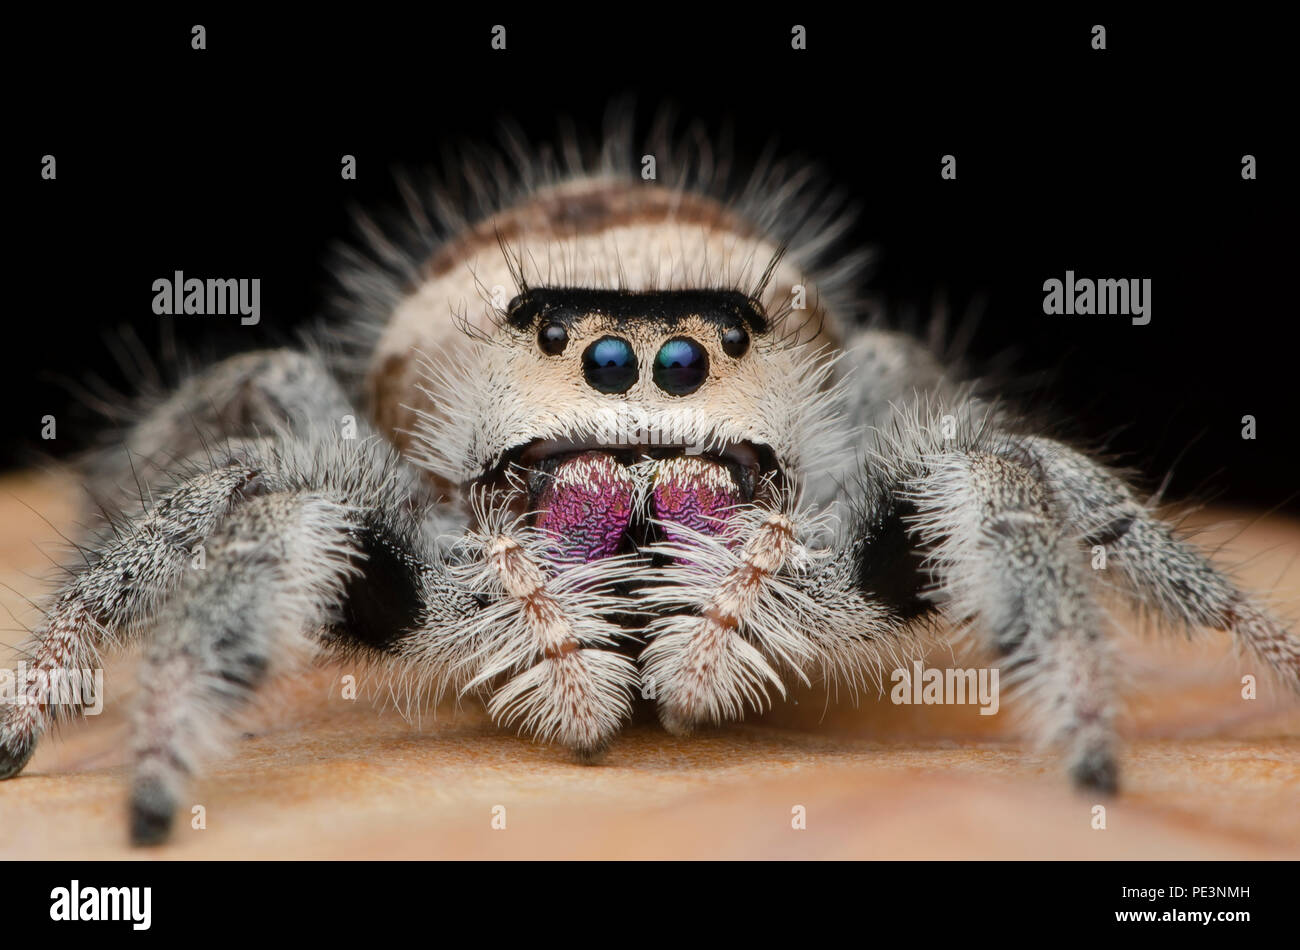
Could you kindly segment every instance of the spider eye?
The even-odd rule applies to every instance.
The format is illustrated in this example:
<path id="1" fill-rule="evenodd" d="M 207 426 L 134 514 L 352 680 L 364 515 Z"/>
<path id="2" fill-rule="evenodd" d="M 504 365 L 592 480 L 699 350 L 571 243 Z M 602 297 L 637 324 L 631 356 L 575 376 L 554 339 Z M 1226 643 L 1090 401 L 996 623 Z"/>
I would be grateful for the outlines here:
<path id="1" fill-rule="evenodd" d="M 664 343 L 656 356 L 653 371 L 654 380 L 660 389 L 671 395 L 686 395 L 698 389 L 706 379 L 709 366 L 707 352 L 700 344 L 690 338 L 678 337 Z"/>
<path id="2" fill-rule="evenodd" d="M 742 327 L 736 326 L 728 329 L 722 334 L 721 341 L 724 354 L 734 358 L 740 358 L 748 349 L 750 341 L 748 332 Z"/>
<path id="3" fill-rule="evenodd" d="M 538 336 L 539 346 L 546 353 L 550 355 L 557 355 L 563 352 L 567 345 L 568 335 L 564 326 L 556 322 L 549 322 L 540 329 Z"/>
<path id="4" fill-rule="evenodd" d="M 583 354 L 583 369 L 586 380 L 595 389 L 604 393 L 624 393 L 638 380 L 638 370 L 635 354 L 631 345 L 626 339 L 606 335 L 589 345 Z"/>

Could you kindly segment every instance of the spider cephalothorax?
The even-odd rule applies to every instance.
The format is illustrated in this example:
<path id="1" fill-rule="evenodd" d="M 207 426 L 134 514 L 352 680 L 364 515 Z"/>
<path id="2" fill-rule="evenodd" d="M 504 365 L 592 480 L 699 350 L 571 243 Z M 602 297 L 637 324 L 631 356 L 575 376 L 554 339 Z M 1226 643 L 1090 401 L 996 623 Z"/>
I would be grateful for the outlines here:
<path id="1" fill-rule="evenodd" d="M 188 777 L 264 680 L 318 654 L 362 656 L 383 665 L 400 694 L 481 693 L 496 719 L 592 759 L 616 737 L 639 691 L 676 734 L 765 707 L 794 679 L 861 688 L 917 655 L 916 631 L 959 627 L 1014 676 L 1036 735 L 1062 747 L 1075 783 L 1109 793 L 1117 788 L 1115 657 L 1100 597 L 1114 591 L 1182 626 L 1225 629 L 1292 687 L 1300 686 L 1300 642 L 1094 459 L 1049 437 L 906 336 L 860 322 L 852 293 L 862 257 L 830 252 L 843 232 L 842 203 L 807 170 L 767 164 L 738 189 L 707 177 L 708 156 L 674 162 L 662 148 L 659 167 L 680 169 L 674 183 L 644 182 L 613 141 L 600 164 L 555 173 L 529 164 L 465 176 L 479 214 L 459 212 L 443 191 L 398 239 L 371 228 L 373 256 L 345 264 L 343 316 L 304 350 L 256 351 L 213 366 L 142 410 L 123 440 L 90 460 L 88 486 L 112 524 L 52 600 L 27 652 L 37 672 L 93 667 L 106 643 L 146 638 L 131 819 L 136 842 L 165 838 Z M 0 779 L 19 773 L 53 718 L 74 712 L 32 686 L 0 719 Z M 1108 552 L 1104 582 L 1088 564 L 1098 544 Z"/>

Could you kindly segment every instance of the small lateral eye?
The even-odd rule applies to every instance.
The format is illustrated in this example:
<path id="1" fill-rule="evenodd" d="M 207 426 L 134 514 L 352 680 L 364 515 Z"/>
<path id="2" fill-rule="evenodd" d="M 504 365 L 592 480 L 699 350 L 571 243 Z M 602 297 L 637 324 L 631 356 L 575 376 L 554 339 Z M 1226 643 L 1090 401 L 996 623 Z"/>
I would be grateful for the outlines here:
<path id="1" fill-rule="evenodd" d="M 539 345 L 544 352 L 550 355 L 557 355 L 563 352 L 567 345 L 568 335 L 564 326 L 556 322 L 548 322 L 539 331 L 538 335 Z"/>
<path id="2" fill-rule="evenodd" d="M 743 327 L 735 326 L 724 331 L 721 338 L 722 347 L 725 354 L 734 358 L 739 358 L 747 352 L 750 342 L 749 334 Z"/>

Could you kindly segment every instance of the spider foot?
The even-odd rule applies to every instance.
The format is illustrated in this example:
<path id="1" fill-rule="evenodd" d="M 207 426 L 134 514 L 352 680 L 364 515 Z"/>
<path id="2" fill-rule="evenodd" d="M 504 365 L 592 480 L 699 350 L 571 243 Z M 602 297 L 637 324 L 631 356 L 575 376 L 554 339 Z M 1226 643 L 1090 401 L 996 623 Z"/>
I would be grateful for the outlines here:
<path id="1" fill-rule="evenodd" d="M 132 845 L 137 847 L 154 846 L 164 843 L 170 836 L 177 804 L 174 796 L 167 789 L 162 781 L 156 778 L 141 778 L 134 786 L 129 807 L 130 815 L 130 833 Z"/>
<path id="2" fill-rule="evenodd" d="M 22 771 L 30 760 L 35 751 L 36 743 L 33 739 L 21 743 L 17 751 L 4 743 L 0 743 L 0 781 L 14 777 Z"/>

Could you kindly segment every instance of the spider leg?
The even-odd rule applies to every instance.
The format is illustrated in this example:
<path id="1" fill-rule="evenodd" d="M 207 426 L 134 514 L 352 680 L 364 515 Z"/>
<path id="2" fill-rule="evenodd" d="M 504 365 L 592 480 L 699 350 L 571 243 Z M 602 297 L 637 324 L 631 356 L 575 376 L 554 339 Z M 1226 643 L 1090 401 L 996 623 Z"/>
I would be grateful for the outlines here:
<path id="1" fill-rule="evenodd" d="M 978 387 L 950 376 L 923 344 L 899 334 L 866 329 L 849 340 L 848 409 L 865 423 L 857 443 L 862 460 L 860 476 L 839 495 L 853 513 L 847 541 L 862 589 L 870 601 L 890 604 L 898 618 L 915 622 L 941 618 L 967 627 L 1004 661 L 1008 683 L 1019 687 L 1032 713 L 1029 719 L 1041 739 L 1064 747 L 1070 773 L 1078 785 L 1111 792 L 1118 785 L 1115 757 L 1116 664 L 1105 615 L 1096 599 L 1089 553 L 1079 547 L 1085 524 L 1096 524 L 1094 515 L 1061 503 L 1060 474 L 1036 448 L 1037 439 L 1017 433 L 1015 419 L 978 395 Z"/>
<path id="2" fill-rule="evenodd" d="M 204 543 L 214 528 L 240 498 L 263 489 L 259 467 L 240 461 L 191 477 L 166 494 L 139 519 L 88 552 L 88 563 L 74 574 L 54 599 L 25 649 L 30 671 L 36 674 L 20 696 L 21 702 L 6 705 L 0 723 L 0 780 L 17 774 L 31 757 L 40 736 L 56 716 L 72 716 L 78 705 L 48 703 L 40 678 L 60 671 L 98 668 L 100 647 L 132 638 L 149 625 L 161 603 L 186 571 L 197 545 Z"/>
<path id="3" fill-rule="evenodd" d="M 1140 502 L 1122 478 L 1083 453 L 1048 438 L 1029 434 L 995 437 L 996 431 L 1013 432 L 1016 424 L 973 396 L 970 388 L 946 377 L 940 365 L 923 345 L 898 334 L 867 330 L 856 333 L 847 344 L 854 373 L 847 391 L 849 416 L 866 421 L 862 449 L 888 470 L 895 458 L 903 459 L 922 448 L 907 433 L 938 431 L 943 404 L 968 423 L 977 418 L 984 424 L 986 441 L 1018 446 L 1017 451 L 1033 461 L 1045 484 L 1054 512 L 1089 555 L 1098 544 L 1106 550 L 1107 572 L 1091 572 L 1092 580 L 1122 589 L 1140 606 L 1153 608 L 1176 627 L 1186 629 L 1200 626 L 1229 631 L 1294 689 L 1300 691 L 1300 638 L 1240 588 L 1202 552 Z M 961 438 L 950 431 L 946 439 L 931 439 L 924 451 L 934 454 L 956 444 Z M 878 440 L 879 433 L 895 433 Z"/>
<path id="4" fill-rule="evenodd" d="M 246 501 L 221 526 L 209 540 L 206 569 L 189 572 L 158 617 L 140 669 L 142 696 L 135 718 L 134 775 L 130 799 L 130 831 L 133 844 L 157 844 L 168 836 L 185 779 L 194 773 L 199 762 L 219 750 L 223 728 L 263 682 L 316 652 L 308 635 L 325 625 L 338 609 L 350 580 L 359 573 L 353 509 L 317 493 L 279 493 Z"/>
<path id="5" fill-rule="evenodd" d="M 224 727 L 266 679 L 320 652 L 363 657 L 388 666 L 393 677 L 415 684 L 416 692 L 440 693 L 450 683 L 474 691 L 509 675 L 488 706 L 496 718 L 521 724 L 540 739 L 556 739 L 588 757 L 601 750 L 629 712 L 636 671 L 630 660 L 602 649 L 622 634 L 604 615 L 621 604 L 606 591 L 635 569 L 630 559 L 613 559 L 548 576 L 541 566 L 550 540 L 538 532 L 511 524 L 500 512 L 484 512 L 489 531 L 468 531 L 446 550 L 434 542 L 422 511 L 384 471 L 383 459 L 366 459 L 367 478 L 341 484 L 329 476 L 341 468 L 320 446 L 313 453 L 327 456 L 315 471 L 284 471 L 276 483 L 287 489 L 242 503 L 208 540 L 207 570 L 188 573 L 156 623 L 142 673 L 143 700 L 136 723 L 136 773 L 132 796 L 132 834 L 138 844 L 164 839 L 187 776 L 219 747 Z"/>
<path id="6" fill-rule="evenodd" d="M 1081 453 L 1048 439 L 1032 438 L 1024 441 L 1045 472 L 1047 483 L 1070 522 L 1079 526 L 1082 544 L 1089 549 L 1100 544 L 1107 553 L 1107 574 L 1141 605 L 1155 607 L 1168 621 L 1183 629 L 1201 626 L 1227 631 L 1274 669 L 1292 689 L 1300 690 L 1300 639 L 1245 593 L 1192 544 L 1177 537 L 1173 527 L 1159 519 L 1136 498 L 1124 480 Z"/>
<path id="7" fill-rule="evenodd" d="M 872 510 L 884 499 L 905 523 L 904 543 L 892 551 L 878 539 L 862 547 L 863 580 L 885 571 L 885 580 L 866 583 L 872 597 L 911 588 L 953 622 L 966 625 L 1001 657 L 1028 702 L 1039 737 L 1065 748 L 1069 771 L 1079 786 L 1112 792 L 1118 785 L 1114 725 L 1117 709 L 1117 664 L 1107 618 L 1097 598 L 1110 577 L 1142 604 L 1153 606 L 1183 627 L 1203 624 L 1229 630 L 1294 686 L 1300 669 L 1300 642 L 1195 549 L 1147 511 L 1118 477 L 1078 452 L 1045 438 L 1011 433 L 1006 419 L 975 400 L 956 405 L 936 399 L 895 408 L 893 423 L 873 432 L 859 486 L 874 502 L 858 506 L 858 526 L 850 536 L 871 537 Z M 1104 544 L 1112 570 L 1092 570 L 1092 546 Z M 919 568 L 912 580 L 899 575 L 900 554 Z"/>
<path id="8" fill-rule="evenodd" d="M 671 559 L 658 584 L 640 591 L 641 605 L 661 618 L 650 623 L 643 680 L 654 689 L 666 727 L 681 732 L 700 722 L 734 718 L 766 704 L 769 688 L 785 695 L 779 668 L 803 675 L 817 667 L 828 680 L 858 690 L 920 651 L 916 636 L 941 611 L 952 619 L 968 620 L 1003 657 L 1040 713 L 1034 719 L 1044 739 L 1065 746 L 1072 775 L 1080 785 L 1106 790 L 1115 788 L 1113 656 L 1075 538 L 1052 508 L 1041 472 L 1012 439 L 971 430 L 953 446 L 912 425 L 909 436 L 879 449 L 880 464 L 867 466 L 854 492 L 847 527 L 833 544 L 821 546 L 819 518 L 788 503 L 780 511 L 748 510 L 739 520 L 738 543 L 697 533 L 649 549 Z"/>
<path id="9" fill-rule="evenodd" d="M 350 412 L 341 388 L 315 355 L 284 349 L 236 355 L 197 374 L 169 396 L 142 410 L 117 447 L 97 451 L 87 464 L 87 491 L 104 513 L 107 523 L 102 537 L 83 546 L 87 561 L 57 593 L 25 649 L 33 676 L 21 703 L 7 706 L 0 718 L 0 780 L 17 774 L 30 758 L 39 737 L 55 716 L 70 716 L 78 710 L 76 702 L 45 703 L 48 678 L 60 672 L 96 668 L 101 644 L 131 638 L 146 628 L 183 573 L 195 550 L 241 498 L 270 491 L 280 463 L 268 459 L 267 436 L 316 431 L 338 434 L 340 421 Z M 299 468 L 310 462 L 305 456 L 295 461 Z"/>
<path id="10" fill-rule="evenodd" d="M 574 569 L 552 579 L 538 566 L 548 540 L 526 529 L 504 530 L 501 514 L 488 515 L 497 530 L 467 533 L 446 553 L 431 545 L 417 515 L 393 496 L 361 498 L 324 486 L 318 491 L 284 492 L 249 501 L 232 514 L 210 541 L 209 570 L 188 575 L 157 625 L 141 676 L 146 695 L 137 719 L 135 780 L 132 796 L 132 835 L 137 844 L 165 839 L 185 782 L 203 756 L 216 752 L 224 726 L 266 679 L 323 650 L 389 663 L 395 676 L 415 678 L 420 691 L 439 692 L 455 681 L 467 692 L 513 672 L 488 706 L 497 719 L 518 720 L 540 739 L 556 739 L 588 757 L 603 748 L 629 712 L 636 671 L 630 660 L 599 648 L 613 643 L 620 631 L 602 616 L 619 602 L 605 591 L 632 569 L 629 563 Z"/>
<path id="11" fill-rule="evenodd" d="M 438 688 L 453 676 L 462 640 L 470 637 L 490 601 L 439 555 L 429 538 L 428 511 L 412 502 L 412 475 L 392 449 L 374 440 L 355 447 L 333 438 L 263 444 L 257 462 L 268 491 L 236 504 L 206 540 L 203 569 L 189 570 L 152 620 L 140 673 L 141 696 L 135 719 L 135 768 L 130 807 L 132 840 L 139 845 L 165 840 L 187 779 L 221 749 L 231 721 L 267 680 L 323 653 L 396 661 L 419 671 L 421 682 Z"/>
<path id="12" fill-rule="evenodd" d="M 1064 748 L 1069 772 L 1077 785 L 1111 793 L 1117 788 L 1118 772 L 1115 760 L 1115 660 L 1102 614 L 1090 590 L 1089 568 L 1066 524 L 1052 508 L 1041 472 L 1008 447 L 941 452 L 925 460 L 926 473 L 910 482 L 904 494 L 916 506 L 915 529 L 938 587 L 934 592 L 950 619 L 967 622 L 1002 657 L 1035 713 L 1033 720 L 1041 739 Z"/>
<path id="13" fill-rule="evenodd" d="M 193 375 L 165 397 L 148 402 L 132 411 L 131 425 L 108 447 L 99 450 L 88 460 L 86 488 L 93 500 L 113 515 L 138 511 L 140 491 L 169 476 L 181 461 L 222 450 L 223 439 L 266 436 L 277 430 L 301 432 L 311 429 L 338 434 L 349 415 L 357 423 L 359 440 L 368 434 L 362 414 L 352 407 L 338 382 L 315 354 L 289 349 L 255 350 L 232 356 Z"/>
<path id="14" fill-rule="evenodd" d="M 195 391 L 242 401 L 244 409 L 163 402 L 128 434 L 151 490 L 134 503 L 113 505 L 114 535 L 88 547 L 88 562 L 57 597 L 30 650 L 41 670 L 91 664 L 102 642 L 147 634 L 137 735 L 132 834 L 141 843 L 165 837 L 180 786 L 262 681 L 300 656 L 304 640 L 319 650 L 388 661 L 395 675 L 438 693 L 453 682 L 471 690 L 511 674 L 492 701 L 493 714 L 590 756 L 602 749 L 629 711 L 636 670 L 631 661 L 601 649 L 623 634 L 604 615 L 621 604 L 607 589 L 630 575 L 630 560 L 615 558 L 550 577 L 543 568 L 552 540 L 484 512 L 494 530 L 466 534 L 446 553 L 434 536 L 464 529 L 465 518 L 432 500 L 413 468 L 357 421 L 357 439 L 341 435 L 335 415 L 346 408 L 337 386 L 312 359 L 278 352 L 214 367 L 191 384 Z M 29 703 L 8 706 L 0 730 L 0 775 L 20 772 L 52 715 L 70 708 Z M 166 477 L 169 470 L 214 464 L 159 496 L 152 489 Z M 199 543 L 206 563 L 185 570 Z M 114 480 L 111 464 L 98 470 L 102 482 Z M 179 464 L 176 453 L 200 446 Z M 215 444 L 226 461 L 212 459 Z"/>

